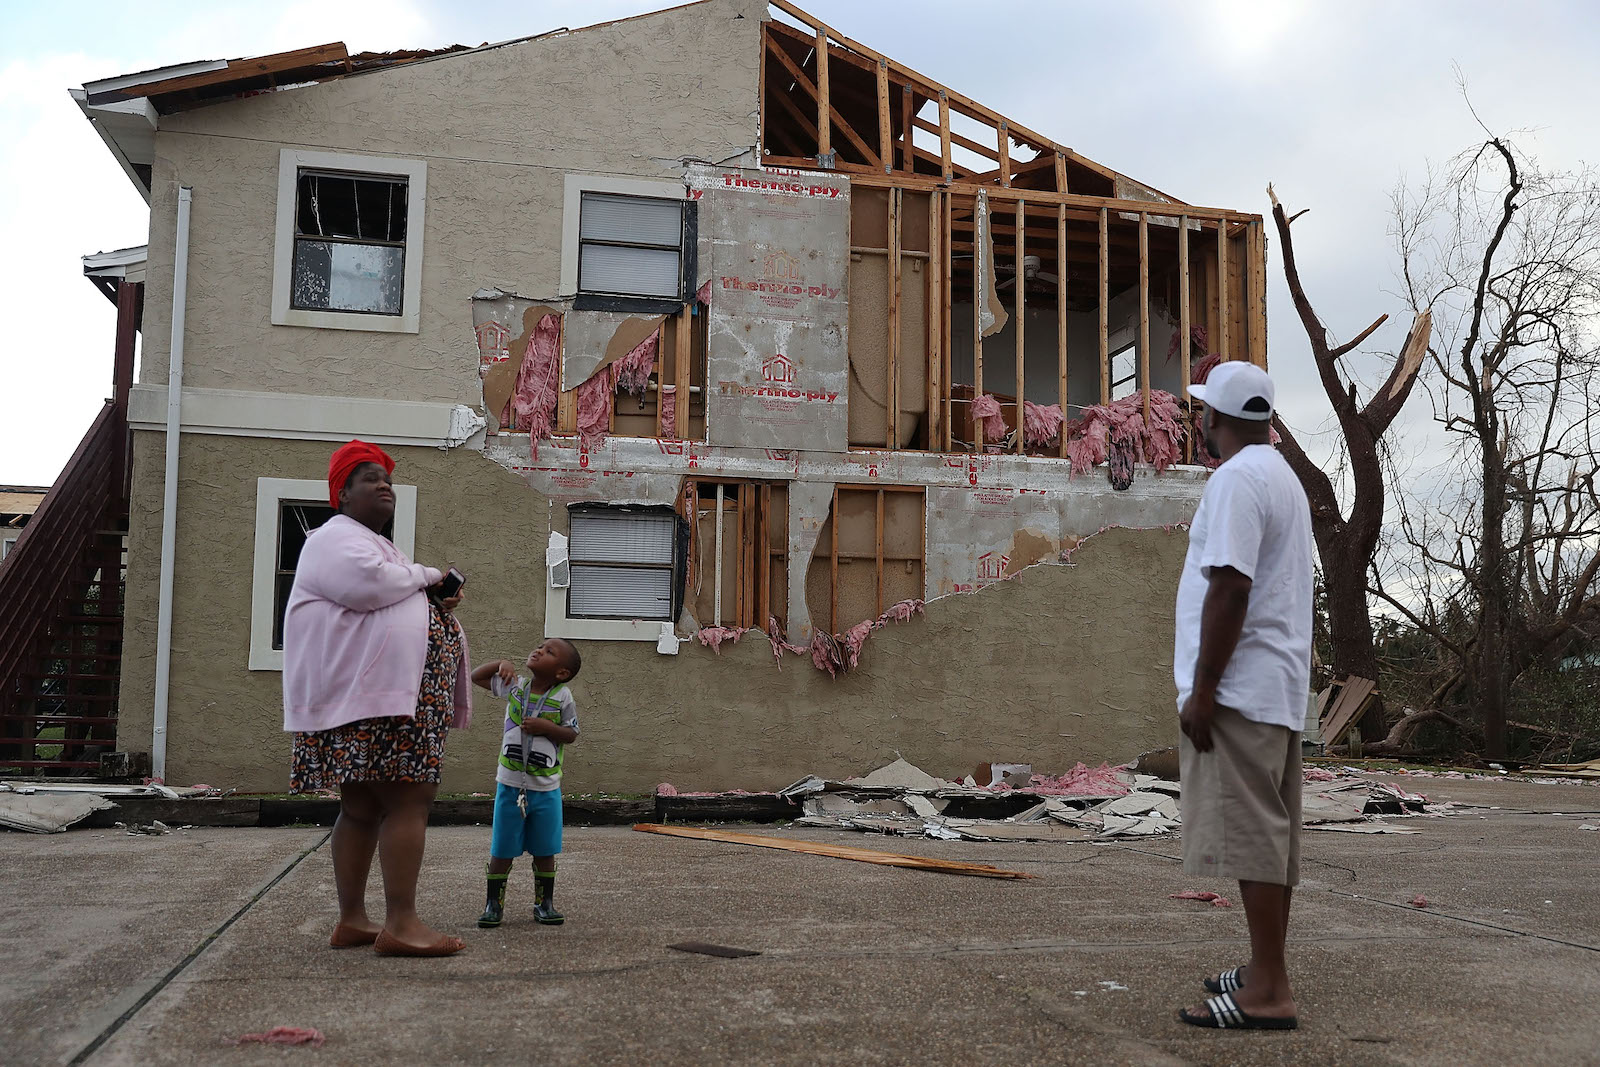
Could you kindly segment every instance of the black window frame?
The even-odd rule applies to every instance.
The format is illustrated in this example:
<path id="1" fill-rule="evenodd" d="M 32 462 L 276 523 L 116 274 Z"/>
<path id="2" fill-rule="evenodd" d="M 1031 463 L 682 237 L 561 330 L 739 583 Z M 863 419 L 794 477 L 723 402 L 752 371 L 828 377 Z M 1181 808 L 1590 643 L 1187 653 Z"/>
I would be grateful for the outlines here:
<path id="1" fill-rule="evenodd" d="M 580 190 L 579 197 L 578 241 L 574 253 L 577 258 L 577 291 L 574 297 L 574 309 L 652 314 L 673 314 L 692 300 L 697 277 L 698 203 L 687 199 L 610 192 L 602 189 Z M 583 283 L 583 247 L 590 244 L 618 247 L 666 250 L 674 246 L 645 242 L 587 240 L 582 237 L 582 214 L 584 202 L 590 195 L 671 202 L 680 205 L 680 244 L 673 249 L 679 253 L 678 293 L 676 297 L 654 297 L 585 290 Z"/>

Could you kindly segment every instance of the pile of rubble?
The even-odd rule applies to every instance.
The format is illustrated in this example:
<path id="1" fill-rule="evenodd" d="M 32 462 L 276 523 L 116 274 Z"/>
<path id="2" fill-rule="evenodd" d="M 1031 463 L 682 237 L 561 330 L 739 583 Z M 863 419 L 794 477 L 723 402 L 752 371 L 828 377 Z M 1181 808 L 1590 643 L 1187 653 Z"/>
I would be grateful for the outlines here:
<path id="1" fill-rule="evenodd" d="M 935 777 L 900 759 L 865 776 L 838 781 L 809 776 L 779 791 L 779 795 L 802 805 L 804 814 L 794 825 L 954 840 L 997 841 L 1071 841 L 1159 837 L 1180 832 L 1179 784 L 1122 767 L 1079 765 L 1061 777 L 1040 776 L 1022 765 L 996 765 L 990 783 L 981 785 L 972 775 L 957 783 Z M 1384 816 L 1449 815 L 1451 805 L 1432 805 L 1422 796 L 1351 774 L 1313 768 L 1306 771 L 1303 820 L 1307 828 L 1372 833 L 1415 833 L 1386 825 Z"/>

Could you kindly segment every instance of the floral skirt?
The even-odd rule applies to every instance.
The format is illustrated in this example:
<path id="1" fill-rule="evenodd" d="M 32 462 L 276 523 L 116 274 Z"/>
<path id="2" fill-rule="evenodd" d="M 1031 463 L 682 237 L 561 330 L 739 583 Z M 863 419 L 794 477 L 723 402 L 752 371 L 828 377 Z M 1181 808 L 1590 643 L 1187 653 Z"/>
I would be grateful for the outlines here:
<path id="1" fill-rule="evenodd" d="M 321 731 L 294 733 L 290 789 L 295 793 L 321 789 L 335 790 L 345 783 L 376 782 L 439 783 L 447 734 L 454 716 L 454 691 L 462 648 L 462 634 L 455 618 L 430 601 L 428 646 L 415 717 L 383 717 L 359 720 Z"/>

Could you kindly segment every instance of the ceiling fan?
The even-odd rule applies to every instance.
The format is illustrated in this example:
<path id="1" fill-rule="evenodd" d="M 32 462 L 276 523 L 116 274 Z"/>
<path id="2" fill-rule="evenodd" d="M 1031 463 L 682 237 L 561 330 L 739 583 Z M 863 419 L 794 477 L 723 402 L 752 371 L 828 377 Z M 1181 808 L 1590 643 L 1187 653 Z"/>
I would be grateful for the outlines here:
<path id="1" fill-rule="evenodd" d="M 1023 273 L 1025 284 L 1040 281 L 1055 287 L 1059 277 L 1051 272 L 1041 271 L 1041 257 L 1026 253 L 1023 257 Z M 1008 275 L 1003 278 L 997 278 L 996 290 L 1003 290 L 1015 283 L 1015 267 L 1013 263 L 997 263 L 995 267 L 997 275 Z"/>

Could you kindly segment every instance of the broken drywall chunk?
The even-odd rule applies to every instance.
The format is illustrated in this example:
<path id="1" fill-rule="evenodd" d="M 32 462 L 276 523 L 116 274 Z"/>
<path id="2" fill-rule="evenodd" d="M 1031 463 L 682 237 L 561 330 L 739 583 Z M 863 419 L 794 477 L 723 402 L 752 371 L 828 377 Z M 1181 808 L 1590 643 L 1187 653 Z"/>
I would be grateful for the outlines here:
<path id="1" fill-rule="evenodd" d="M 994 249 L 991 228 L 991 211 L 986 191 L 981 190 L 976 194 L 974 217 L 976 231 L 975 252 L 977 258 L 975 275 L 979 286 L 978 300 L 980 336 L 985 338 L 1003 331 L 1009 317 L 1003 302 L 998 296 Z"/>
<path id="2" fill-rule="evenodd" d="M 863 787 L 880 787 L 931 791 L 949 786 L 948 782 L 930 775 L 901 758 L 896 760 L 860 778 L 846 779 L 845 785 Z"/>
<path id="3" fill-rule="evenodd" d="M 86 793 L 30 793 L 0 792 L 0 827 L 31 833 L 59 833 L 97 811 L 115 808 L 115 804 L 100 797 Z"/>

